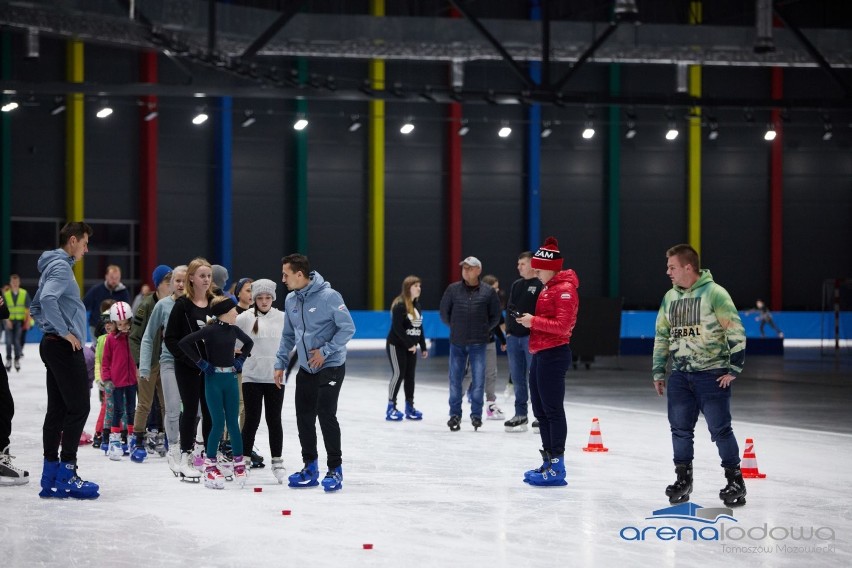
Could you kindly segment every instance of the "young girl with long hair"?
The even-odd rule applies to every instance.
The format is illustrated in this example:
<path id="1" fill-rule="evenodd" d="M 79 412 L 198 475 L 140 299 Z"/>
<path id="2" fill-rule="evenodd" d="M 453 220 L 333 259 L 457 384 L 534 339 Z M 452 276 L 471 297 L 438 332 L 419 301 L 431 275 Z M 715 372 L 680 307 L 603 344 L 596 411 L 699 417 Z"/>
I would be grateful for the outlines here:
<path id="1" fill-rule="evenodd" d="M 422 413 L 414 407 L 414 383 L 418 346 L 423 358 L 427 357 L 428 353 L 422 328 L 422 310 L 419 303 L 421 291 L 421 281 L 419 277 L 412 275 L 404 278 L 401 294 L 394 299 L 391 306 L 391 326 L 387 339 L 386 348 L 392 371 L 388 389 L 388 403 L 386 413 L 386 421 L 399 421 L 403 419 L 403 414 L 396 407 L 397 396 L 402 382 L 406 401 L 404 417 L 411 420 L 422 420 Z"/>
<path id="2" fill-rule="evenodd" d="M 207 317 L 211 315 L 211 302 L 215 297 L 212 291 L 212 266 L 205 258 L 197 257 L 188 264 L 184 295 L 176 300 L 169 317 L 164 336 L 165 346 L 174 357 L 174 371 L 183 407 L 183 411 L 180 422 L 180 438 L 181 454 L 179 471 L 182 480 L 199 481 L 201 476 L 200 471 L 194 467 L 191 456 L 197 428 L 197 408 L 201 405 L 202 421 L 202 437 L 207 440 L 212 424 L 206 401 L 203 395 L 205 387 L 205 376 L 194 363 L 196 359 L 207 359 L 207 351 L 203 341 L 196 341 L 191 346 L 196 357 L 190 357 L 177 345 L 184 337 L 199 330 L 206 323 Z"/>

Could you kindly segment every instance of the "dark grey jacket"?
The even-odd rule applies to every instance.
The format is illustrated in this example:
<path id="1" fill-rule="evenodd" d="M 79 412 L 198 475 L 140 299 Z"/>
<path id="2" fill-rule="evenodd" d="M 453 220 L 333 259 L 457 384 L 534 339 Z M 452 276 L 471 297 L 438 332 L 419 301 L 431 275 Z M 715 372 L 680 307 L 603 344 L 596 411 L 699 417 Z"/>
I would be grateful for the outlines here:
<path id="1" fill-rule="evenodd" d="M 490 285 L 480 283 L 478 288 L 471 288 L 465 285 L 463 281 L 458 281 L 448 286 L 442 298 L 440 305 L 440 313 L 442 321 L 450 327 L 450 342 L 459 345 L 468 345 L 488 343 L 492 329 L 498 325 L 501 315 L 501 308 L 498 296 Z"/>

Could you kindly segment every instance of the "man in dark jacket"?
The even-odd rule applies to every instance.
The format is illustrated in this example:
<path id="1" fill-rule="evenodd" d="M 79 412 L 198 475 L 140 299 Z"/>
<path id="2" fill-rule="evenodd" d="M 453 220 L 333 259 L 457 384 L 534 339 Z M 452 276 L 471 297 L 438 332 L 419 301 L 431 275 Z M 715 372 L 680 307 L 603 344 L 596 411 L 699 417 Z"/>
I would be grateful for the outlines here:
<path id="1" fill-rule="evenodd" d="M 109 265 L 106 270 L 104 282 L 96 285 L 89 289 L 82 300 L 86 310 L 89 312 L 88 322 L 89 330 L 93 343 L 96 338 L 96 331 L 101 317 L 100 305 L 104 300 L 111 299 L 116 302 L 123 301 L 129 304 L 131 303 L 129 292 L 121 280 L 122 275 L 120 267 L 116 265 Z M 85 344 L 85 337 L 83 341 Z"/>
<path id="2" fill-rule="evenodd" d="M 460 430 L 462 394 L 462 382 L 466 365 L 469 359 L 472 377 L 471 423 L 476 431 L 482 424 L 482 415 L 485 368 L 485 351 L 492 329 L 498 325 L 501 314 L 501 308 L 498 296 L 491 286 L 481 283 L 479 279 L 482 269 L 482 263 L 476 257 L 470 256 L 460 262 L 462 269 L 462 280 L 449 285 L 442 298 L 440 305 L 441 320 L 450 327 L 450 351 L 449 362 L 450 408 L 448 425 L 451 431 Z"/>

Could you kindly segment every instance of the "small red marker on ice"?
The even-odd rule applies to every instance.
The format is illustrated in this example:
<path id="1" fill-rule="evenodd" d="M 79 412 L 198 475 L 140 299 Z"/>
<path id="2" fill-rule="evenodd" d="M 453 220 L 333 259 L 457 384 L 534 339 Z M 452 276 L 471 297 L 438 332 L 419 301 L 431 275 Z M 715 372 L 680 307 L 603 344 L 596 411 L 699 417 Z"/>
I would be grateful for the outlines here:
<path id="1" fill-rule="evenodd" d="M 364 550 L 369 550 L 373 549 L 373 545 L 374 544 L 366 543 L 362 545 Z"/>
<path id="2" fill-rule="evenodd" d="M 254 492 L 259 493 L 263 491 L 262 487 L 255 487 L 254 490 Z"/>
<path id="3" fill-rule="evenodd" d="M 291 515 L 291 511 L 289 510 L 283 510 L 281 511 L 282 515 L 287 516 Z"/>

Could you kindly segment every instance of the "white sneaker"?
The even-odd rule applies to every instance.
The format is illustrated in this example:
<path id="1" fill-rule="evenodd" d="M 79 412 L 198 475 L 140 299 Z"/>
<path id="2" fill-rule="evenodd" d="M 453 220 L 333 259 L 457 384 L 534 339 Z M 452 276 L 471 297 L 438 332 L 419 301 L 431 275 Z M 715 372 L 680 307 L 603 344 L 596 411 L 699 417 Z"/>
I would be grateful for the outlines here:
<path id="1" fill-rule="evenodd" d="M 487 420 L 505 420 L 505 417 L 502 411 L 496 403 L 497 402 L 488 402 L 487 411 Z"/>
<path id="2" fill-rule="evenodd" d="M 283 463 L 283 458 L 279 457 L 277 458 L 272 458 L 271 462 L 272 466 L 272 473 L 275 477 L 279 484 L 283 484 L 283 482 L 286 476 L 286 470 Z"/>

